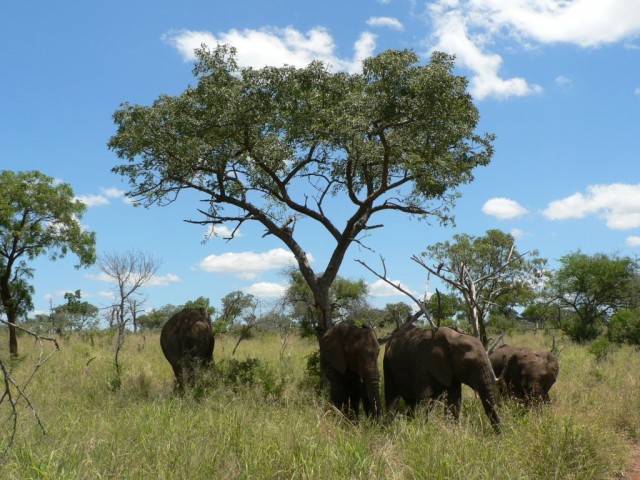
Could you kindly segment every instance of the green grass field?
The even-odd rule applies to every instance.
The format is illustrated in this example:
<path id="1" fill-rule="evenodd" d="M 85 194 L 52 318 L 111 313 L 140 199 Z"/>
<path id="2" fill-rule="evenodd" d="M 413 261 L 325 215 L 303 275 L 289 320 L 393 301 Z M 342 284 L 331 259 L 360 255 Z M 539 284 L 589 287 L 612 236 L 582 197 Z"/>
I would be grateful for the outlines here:
<path id="1" fill-rule="evenodd" d="M 160 351 L 158 334 L 128 335 L 123 356 L 124 373 L 121 389 L 113 391 L 113 339 L 106 335 L 95 338 L 94 344 L 75 336 L 60 342 L 61 349 L 38 372 L 26 389 L 46 429 L 46 435 L 38 428 L 33 413 L 21 402 L 16 440 L 2 462 L 1 479 L 49 478 L 54 479 L 509 479 L 615 479 L 630 465 L 635 444 L 640 441 L 640 351 L 624 346 L 598 361 L 584 346 L 570 345 L 560 355 L 560 377 L 551 391 L 552 404 L 538 412 L 524 412 L 516 405 L 503 404 L 500 408 L 504 432 L 495 435 L 474 393 L 465 389 L 462 414 L 459 423 L 444 417 L 440 408 L 425 416 L 385 418 L 382 422 L 361 421 L 357 426 L 349 423 L 327 403 L 326 399 L 304 386 L 306 357 L 318 347 L 315 340 L 289 339 L 283 350 L 279 336 L 260 337 L 243 342 L 235 355 L 238 359 L 259 358 L 260 372 L 232 385 L 214 374 L 202 387 L 179 396 L 173 393 L 173 373 Z M 39 350 L 31 338 L 20 337 L 21 359 L 13 366 L 15 380 L 23 383 L 32 370 Z M 216 338 L 215 362 L 222 369 L 228 365 L 235 338 Z M 552 340 L 541 333 L 507 338 L 509 344 L 549 348 Z M 0 438 L 5 445 L 10 428 L 8 404 L 4 401 L 0 409 L 3 421 Z"/>

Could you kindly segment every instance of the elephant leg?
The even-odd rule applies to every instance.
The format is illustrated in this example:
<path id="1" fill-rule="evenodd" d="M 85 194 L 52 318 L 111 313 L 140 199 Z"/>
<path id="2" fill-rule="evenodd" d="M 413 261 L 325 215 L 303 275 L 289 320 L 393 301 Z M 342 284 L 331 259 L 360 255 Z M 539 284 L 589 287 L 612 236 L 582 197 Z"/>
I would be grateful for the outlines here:
<path id="1" fill-rule="evenodd" d="M 359 411 L 360 403 L 362 399 L 362 392 L 363 386 L 359 379 L 357 375 L 350 373 L 352 374 L 348 374 L 348 404 L 349 414 L 356 418 L 358 417 Z"/>
<path id="2" fill-rule="evenodd" d="M 334 375 L 330 380 L 330 392 L 331 400 L 334 406 L 339 410 L 344 413 L 348 413 L 349 393 L 348 388 L 344 378 L 336 378 L 338 375 Z"/>
<path id="3" fill-rule="evenodd" d="M 397 401 L 399 397 L 398 389 L 395 383 L 392 375 L 385 368 L 384 373 L 384 385 L 385 407 L 388 412 L 394 411 L 397 406 Z"/>
<path id="4" fill-rule="evenodd" d="M 462 386 L 461 382 L 456 382 L 454 381 L 451 386 L 447 389 L 446 394 L 447 404 L 445 413 L 451 415 L 456 421 L 459 417 L 461 408 L 462 394 Z"/>

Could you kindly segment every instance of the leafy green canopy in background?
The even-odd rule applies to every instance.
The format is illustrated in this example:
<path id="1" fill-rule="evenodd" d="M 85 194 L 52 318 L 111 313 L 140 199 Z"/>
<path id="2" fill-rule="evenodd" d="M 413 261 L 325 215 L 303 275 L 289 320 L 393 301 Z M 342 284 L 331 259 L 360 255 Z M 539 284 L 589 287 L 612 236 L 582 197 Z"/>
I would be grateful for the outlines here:
<path id="1" fill-rule="evenodd" d="M 490 163 L 493 136 L 474 134 L 479 114 L 466 90 L 466 78 L 453 75 L 454 58 L 437 52 L 428 65 L 419 65 L 415 52 L 389 50 L 363 61 L 362 74 L 335 73 L 320 61 L 303 68 L 290 67 L 240 68 L 236 62 L 234 49 L 223 45 L 213 50 L 199 49 L 194 73 L 198 82 L 177 96 L 161 95 L 150 107 L 125 103 L 113 116 L 118 129 L 108 145 L 125 162 L 112 170 L 130 179 L 129 195 L 145 206 L 170 204 L 184 190 L 195 190 L 202 195 L 201 217 L 191 222 L 206 224 L 257 222 L 289 248 L 314 298 L 322 331 L 331 325 L 331 303 L 329 291 L 350 244 L 361 240 L 366 230 L 381 226 L 370 222 L 379 212 L 391 210 L 422 218 L 434 217 L 444 223 L 451 221 L 449 213 L 457 195 L 455 188 L 472 180 L 472 168 Z M 296 228 L 302 222 L 313 224 L 326 233 L 334 248 L 327 262 L 315 272 L 310 263 Z"/>
<path id="2" fill-rule="evenodd" d="M 79 260 L 77 268 L 92 265 L 95 261 L 95 233 L 82 230 L 81 220 L 86 208 L 85 204 L 76 199 L 73 191 L 69 184 L 60 183 L 38 171 L 15 172 L 5 170 L 0 172 L 0 296 L 3 310 L 9 323 L 9 346 L 11 355 L 18 355 L 17 339 L 14 325 L 17 324 L 18 318 L 31 308 L 31 294 L 33 290 L 26 280 L 32 276 L 32 271 L 27 266 L 27 262 L 46 253 L 52 261 L 64 257 L 69 251 L 75 254 Z"/>
<path id="3" fill-rule="evenodd" d="M 578 250 L 559 258 L 560 266 L 547 286 L 546 294 L 551 302 L 567 313 L 563 328 L 573 339 L 581 341 L 594 339 L 599 335 L 610 316 L 623 309 L 637 307 L 640 294 L 640 266 L 635 258 L 599 253 L 589 255 Z"/>

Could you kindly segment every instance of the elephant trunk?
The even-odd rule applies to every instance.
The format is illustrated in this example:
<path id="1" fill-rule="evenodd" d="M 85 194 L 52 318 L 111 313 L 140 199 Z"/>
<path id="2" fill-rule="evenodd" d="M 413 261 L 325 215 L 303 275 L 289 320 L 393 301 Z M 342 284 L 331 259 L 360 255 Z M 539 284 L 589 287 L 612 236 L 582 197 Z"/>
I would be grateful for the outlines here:
<path id="1" fill-rule="evenodd" d="M 496 390 L 497 386 L 496 381 L 496 377 L 490 364 L 482 367 L 480 387 L 479 385 L 478 392 L 485 411 L 493 427 L 498 431 L 499 431 L 500 420 L 496 408 L 497 401 Z"/>
<path id="2" fill-rule="evenodd" d="M 377 417 L 375 418 L 382 416 L 382 406 L 380 390 L 380 377 L 379 372 L 376 370 L 367 372 L 364 376 L 363 379 L 365 390 L 364 408 L 367 415 Z"/>

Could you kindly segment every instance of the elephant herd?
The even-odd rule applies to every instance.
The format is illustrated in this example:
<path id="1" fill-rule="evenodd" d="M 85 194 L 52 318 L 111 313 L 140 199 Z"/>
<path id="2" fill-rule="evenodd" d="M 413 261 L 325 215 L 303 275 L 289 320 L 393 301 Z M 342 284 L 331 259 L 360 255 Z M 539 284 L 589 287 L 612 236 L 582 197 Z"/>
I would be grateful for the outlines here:
<path id="1" fill-rule="evenodd" d="M 463 383 L 476 392 L 492 425 L 497 428 L 500 422 L 496 408 L 497 400 L 496 386 L 500 394 L 520 400 L 527 406 L 549 401 L 548 391 L 556 381 L 559 369 L 557 357 L 553 353 L 504 345 L 489 354 L 478 339 L 456 328 L 442 327 L 428 329 L 406 324 L 395 331 L 386 345 L 383 360 L 385 408 L 393 412 L 400 397 L 410 411 L 424 402 L 428 408 L 436 398 L 444 397 L 447 412 L 456 419 L 460 414 Z M 341 323 L 332 327 L 319 337 L 321 369 L 330 383 L 331 402 L 348 416 L 357 417 L 361 405 L 367 416 L 379 417 L 383 411 L 380 390 L 381 379 L 378 367 L 380 344 L 372 328 Z M 209 315 L 202 309 L 183 309 L 168 320 L 162 330 L 160 340 L 162 350 L 173 369 L 179 388 L 192 381 L 197 368 L 211 364 L 214 345 L 214 340 Z"/>

